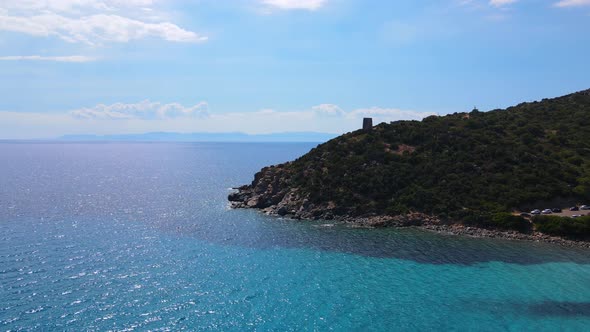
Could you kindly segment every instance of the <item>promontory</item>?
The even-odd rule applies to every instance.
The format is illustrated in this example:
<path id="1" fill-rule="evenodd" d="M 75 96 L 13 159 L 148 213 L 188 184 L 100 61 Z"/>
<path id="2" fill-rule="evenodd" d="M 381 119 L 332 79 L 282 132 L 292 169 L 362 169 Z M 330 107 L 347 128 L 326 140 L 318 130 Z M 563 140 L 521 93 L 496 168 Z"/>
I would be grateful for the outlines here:
<path id="1" fill-rule="evenodd" d="M 297 160 L 264 168 L 254 176 L 252 183 L 238 188 L 228 197 L 234 207 L 260 209 L 270 214 L 299 219 L 333 220 L 368 226 L 401 226 L 414 225 L 437 229 L 471 229 L 509 233 L 526 236 L 547 237 L 553 236 L 578 241 L 590 241 L 590 217 L 582 205 L 590 203 L 590 89 L 556 98 L 523 103 L 513 107 L 482 112 L 477 110 L 440 116 L 431 116 L 419 121 L 400 121 L 379 124 L 371 128 L 350 132 L 318 146 Z M 571 208 L 580 210 L 577 214 L 566 216 L 554 212 Z M 536 210 L 553 209 L 544 215 L 536 216 Z"/>

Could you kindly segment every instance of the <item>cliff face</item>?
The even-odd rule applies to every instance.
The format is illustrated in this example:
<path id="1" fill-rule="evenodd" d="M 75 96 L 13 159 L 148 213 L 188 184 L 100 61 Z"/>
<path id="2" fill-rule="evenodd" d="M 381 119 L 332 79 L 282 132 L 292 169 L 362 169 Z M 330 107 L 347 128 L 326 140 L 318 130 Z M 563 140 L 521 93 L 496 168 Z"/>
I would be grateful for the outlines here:
<path id="1" fill-rule="evenodd" d="M 370 131 L 360 130 L 346 134 L 320 145 L 295 161 L 265 168 L 258 172 L 250 185 L 242 186 L 228 197 L 234 207 L 261 209 L 268 213 L 300 219 L 353 220 L 381 225 L 398 224 L 437 223 L 441 220 L 491 228 L 498 227 L 521 229 L 513 220 L 503 219 L 494 214 L 511 212 L 522 207 L 547 208 L 536 204 L 560 198 L 572 205 L 590 200 L 590 91 L 584 91 L 562 97 L 518 105 L 507 109 L 485 112 L 456 113 L 441 117 L 430 117 L 420 121 L 400 121 L 376 126 Z"/>

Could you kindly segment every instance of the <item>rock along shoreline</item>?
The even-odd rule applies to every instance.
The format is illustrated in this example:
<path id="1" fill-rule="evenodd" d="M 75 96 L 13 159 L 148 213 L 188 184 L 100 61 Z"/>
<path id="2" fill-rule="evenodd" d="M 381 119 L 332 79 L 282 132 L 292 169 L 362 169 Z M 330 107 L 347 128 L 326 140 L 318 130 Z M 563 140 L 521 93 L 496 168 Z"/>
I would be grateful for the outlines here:
<path id="1" fill-rule="evenodd" d="M 268 215 L 287 218 L 295 220 L 323 220 L 336 222 L 354 227 L 373 228 L 396 227 L 411 227 L 443 234 L 465 236 L 477 238 L 492 238 L 550 243 L 568 247 L 590 248 L 590 242 L 573 240 L 552 236 L 537 232 L 525 233 L 480 228 L 445 222 L 434 216 L 417 212 L 394 216 L 384 215 L 374 215 L 358 217 L 349 216 L 332 203 L 321 205 L 316 205 L 310 202 L 307 197 L 302 196 L 296 188 L 289 188 L 288 177 L 284 177 L 283 170 L 281 165 L 268 167 L 256 174 L 252 184 L 234 188 L 234 192 L 229 194 L 228 199 L 233 209 L 256 209 Z"/>

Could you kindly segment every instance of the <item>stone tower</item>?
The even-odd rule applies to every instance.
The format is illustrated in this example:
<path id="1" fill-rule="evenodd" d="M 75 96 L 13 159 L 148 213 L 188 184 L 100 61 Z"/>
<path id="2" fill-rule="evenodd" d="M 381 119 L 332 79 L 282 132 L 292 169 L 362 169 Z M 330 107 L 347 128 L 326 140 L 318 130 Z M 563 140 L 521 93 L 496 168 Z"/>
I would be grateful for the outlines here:
<path id="1" fill-rule="evenodd" d="M 366 131 L 371 131 L 373 126 L 372 119 L 373 118 L 364 118 L 363 121 L 363 130 Z"/>

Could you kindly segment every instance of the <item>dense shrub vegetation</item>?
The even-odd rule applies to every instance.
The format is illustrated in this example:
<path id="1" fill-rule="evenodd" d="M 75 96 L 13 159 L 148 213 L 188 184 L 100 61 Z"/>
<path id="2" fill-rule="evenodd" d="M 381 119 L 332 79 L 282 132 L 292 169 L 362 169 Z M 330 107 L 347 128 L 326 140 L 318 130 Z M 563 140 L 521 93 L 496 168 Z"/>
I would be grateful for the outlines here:
<path id="1" fill-rule="evenodd" d="M 400 121 L 376 126 L 371 132 L 357 131 L 346 134 L 321 145 L 287 166 L 291 184 L 309 194 L 312 201 L 319 203 L 333 202 L 338 208 L 337 213 L 350 215 L 379 214 L 387 213 L 394 214 L 417 211 L 438 215 L 448 219 L 488 227 L 512 228 L 522 230 L 527 227 L 520 220 L 497 214 L 509 212 L 521 207 L 558 198 L 567 198 L 573 203 L 590 201 L 590 90 L 557 98 L 522 104 L 507 109 L 484 112 L 457 113 L 441 117 L 432 116 L 420 121 Z M 569 226 L 551 226 L 555 223 L 538 223 L 540 228 L 552 233 L 569 232 Z"/>
<path id="2" fill-rule="evenodd" d="M 553 216 L 538 216 L 533 219 L 536 229 L 541 232 L 547 234 L 566 237 L 570 238 L 586 240 L 590 239 L 590 216 L 585 216 L 576 218 L 572 218 Z"/>

